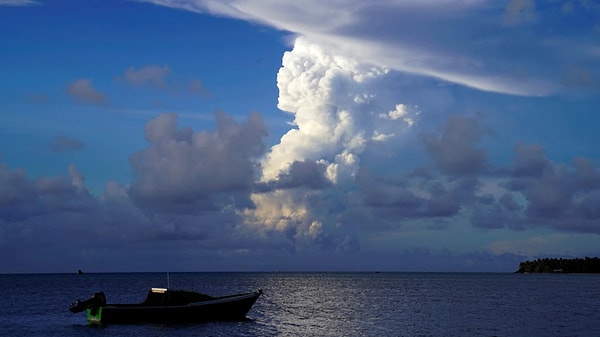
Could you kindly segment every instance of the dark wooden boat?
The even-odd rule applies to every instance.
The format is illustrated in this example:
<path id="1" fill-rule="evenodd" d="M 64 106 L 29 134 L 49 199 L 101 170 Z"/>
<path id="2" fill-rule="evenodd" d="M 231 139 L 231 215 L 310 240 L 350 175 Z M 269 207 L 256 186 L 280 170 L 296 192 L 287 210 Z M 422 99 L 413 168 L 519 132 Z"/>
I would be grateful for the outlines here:
<path id="1" fill-rule="evenodd" d="M 244 320 L 248 312 L 261 294 L 263 290 L 247 293 L 217 297 L 196 292 L 161 288 L 152 288 L 143 302 L 138 304 L 107 304 L 105 295 L 102 291 L 95 294 L 89 299 L 84 301 L 79 300 L 70 306 L 70 312 L 77 313 L 86 310 L 89 323 L 118 323 L 122 324 L 143 323 L 192 323 L 212 321 L 221 321 Z"/>

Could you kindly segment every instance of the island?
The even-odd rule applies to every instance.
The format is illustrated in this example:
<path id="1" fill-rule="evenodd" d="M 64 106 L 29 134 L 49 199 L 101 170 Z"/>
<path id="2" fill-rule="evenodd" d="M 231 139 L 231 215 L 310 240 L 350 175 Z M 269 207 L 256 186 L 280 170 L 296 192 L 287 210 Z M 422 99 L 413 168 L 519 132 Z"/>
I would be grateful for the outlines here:
<path id="1" fill-rule="evenodd" d="M 541 258 L 531 261 L 525 261 L 520 263 L 519 268 L 515 273 L 600 273 L 600 258 L 596 257 L 590 258 L 589 256 L 584 258 L 572 258 L 568 259 L 558 258 Z"/>

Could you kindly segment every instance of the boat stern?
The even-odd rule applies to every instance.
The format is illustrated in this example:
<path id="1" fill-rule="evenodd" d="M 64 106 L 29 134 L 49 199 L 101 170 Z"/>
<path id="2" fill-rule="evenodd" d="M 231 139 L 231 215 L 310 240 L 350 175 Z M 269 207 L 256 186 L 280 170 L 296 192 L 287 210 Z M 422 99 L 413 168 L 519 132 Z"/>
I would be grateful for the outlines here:
<path id="1" fill-rule="evenodd" d="M 101 324 L 102 320 L 102 317 L 103 307 L 98 307 L 96 308 L 87 308 L 86 310 L 88 323 L 93 324 Z"/>

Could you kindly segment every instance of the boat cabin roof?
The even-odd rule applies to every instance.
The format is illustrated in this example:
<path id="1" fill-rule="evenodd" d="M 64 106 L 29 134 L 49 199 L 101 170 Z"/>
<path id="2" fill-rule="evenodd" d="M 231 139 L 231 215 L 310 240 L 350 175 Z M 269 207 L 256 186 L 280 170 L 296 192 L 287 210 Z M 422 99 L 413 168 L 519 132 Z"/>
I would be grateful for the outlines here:
<path id="1" fill-rule="evenodd" d="M 154 306 L 158 305 L 165 306 L 182 305 L 186 305 L 190 303 L 197 302 L 205 301 L 214 299 L 214 297 L 201 293 L 189 291 L 177 290 L 171 290 L 164 288 L 151 288 L 145 300 L 142 304 L 145 305 L 150 305 Z"/>

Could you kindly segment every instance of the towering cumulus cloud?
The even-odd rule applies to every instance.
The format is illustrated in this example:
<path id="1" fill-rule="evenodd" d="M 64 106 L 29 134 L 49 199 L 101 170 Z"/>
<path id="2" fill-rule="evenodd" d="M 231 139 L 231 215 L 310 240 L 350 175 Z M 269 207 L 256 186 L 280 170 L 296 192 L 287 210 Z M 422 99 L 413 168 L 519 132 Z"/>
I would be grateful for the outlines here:
<path id="1" fill-rule="evenodd" d="M 279 101 L 279 108 L 294 115 L 294 127 L 282 137 L 281 142 L 273 147 L 264 165 L 263 180 L 277 180 L 281 174 L 288 174 L 293 162 L 312 161 L 326 168 L 326 178 L 333 183 L 337 183 L 353 176 L 358 166 L 360 155 L 370 143 L 384 141 L 412 124 L 417 110 L 394 100 L 393 92 L 386 92 L 385 82 L 389 73 L 388 69 L 358 62 L 350 58 L 328 53 L 315 44 L 311 44 L 306 38 L 298 38 L 292 51 L 285 54 L 283 58 L 283 66 L 278 73 Z"/>
<path id="2" fill-rule="evenodd" d="M 274 145 L 263 163 L 262 181 L 271 188 L 269 192 L 252 195 L 257 208 L 246 213 L 255 225 L 283 231 L 289 234 L 291 238 L 308 238 L 336 246 L 347 241 L 347 238 L 334 238 L 324 224 L 328 224 L 339 229 L 336 219 L 332 219 L 332 210 L 338 207 L 353 182 L 359 168 L 362 155 L 396 137 L 411 125 L 418 112 L 417 107 L 409 106 L 395 100 L 394 90 L 388 86 L 390 71 L 385 68 L 358 62 L 350 58 L 328 53 L 305 38 L 298 38 L 292 51 L 286 53 L 283 58 L 283 65 L 278 74 L 279 108 L 294 115 L 293 128 L 283 135 L 279 144 Z"/>

